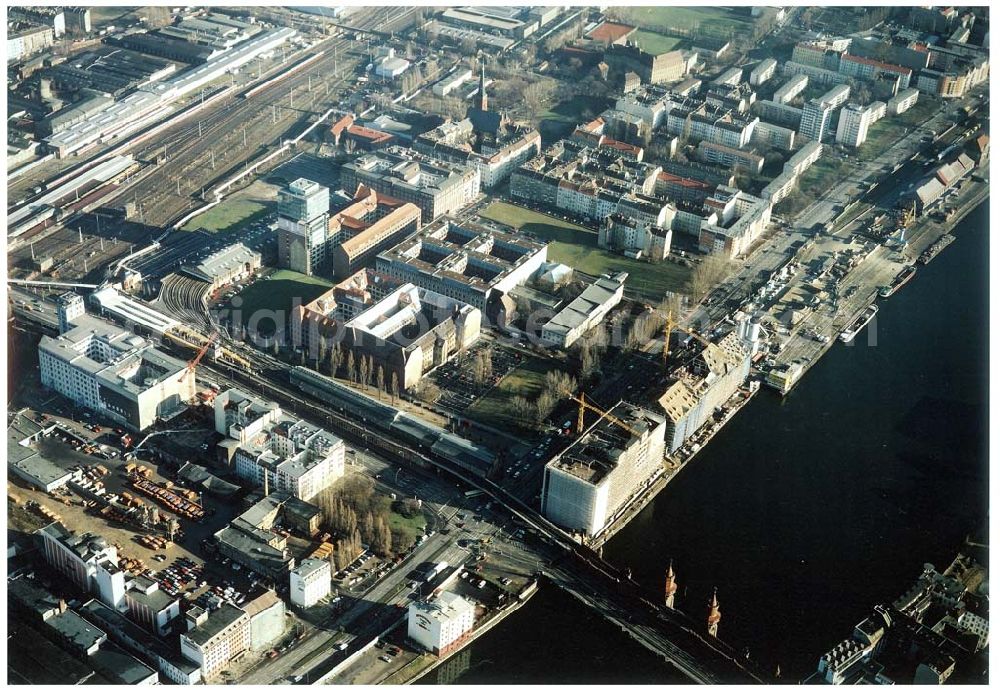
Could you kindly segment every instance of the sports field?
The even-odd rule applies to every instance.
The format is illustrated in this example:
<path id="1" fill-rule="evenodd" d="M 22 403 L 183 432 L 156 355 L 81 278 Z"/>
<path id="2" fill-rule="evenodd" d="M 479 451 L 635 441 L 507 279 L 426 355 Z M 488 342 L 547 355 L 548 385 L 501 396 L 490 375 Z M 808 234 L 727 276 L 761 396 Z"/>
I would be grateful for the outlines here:
<path id="1" fill-rule="evenodd" d="M 689 30 L 700 29 L 708 33 L 728 34 L 747 30 L 752 25 L 752 20 L 748 15 L 738 14 L 734 9 L 713 7 L 689 7 L 642 6 L 617 8 L 617 15 L 625 22 L 651 30 Z"/>
<path id="2" fill-rule="evenodd" d="M 677 38 L 646 30 L 638 30 L 629 39 L 636 42 L 643 51 L 657 55 L 673 50 L 683 43 L 683 39 Z"/>

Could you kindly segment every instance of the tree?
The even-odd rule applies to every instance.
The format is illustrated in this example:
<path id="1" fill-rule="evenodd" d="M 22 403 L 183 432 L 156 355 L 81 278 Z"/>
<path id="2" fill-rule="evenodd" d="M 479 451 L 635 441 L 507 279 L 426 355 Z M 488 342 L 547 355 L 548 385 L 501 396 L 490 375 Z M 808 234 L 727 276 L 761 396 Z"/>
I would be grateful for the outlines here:
<path id="1" fill-rule="evenodd" d="M 729 275 L 732 270 L 734 264 L 732 260 L 720 254 L 710 254 L 701 261 L 692 272 L 690 279 L 690 295 L 695 300 L 700 300 L 717 284 Z"/>
<path id="2" fill-rule="evenodd" d="M 511 398 L 509 404 L 510 414 L 518 423 L 525 424 L 531 422 L 534 414 L 534 407 L 528 399 L 519 395 Z"/>
<path id="3" fill-rule="evenodd" d="M 432 404 L 439 400 L 441 393 L 440 388 L 432 382 L 428 380 L 424 380 L 417 385 L 415 393 L 418 398 L 426 403 Z"/>
<path id="4" fill-rule="evenodd" d="M 376 382 L 376 387 L 378 394 L 378 398 L 380 399 L 384 388 L 385 380 L 383 365 L 380 363 L 377 367 L 375 376 Z"/>
<path id="5" fill-rule="evenodd" d="M 356 369 L 355 358 L 353 350 L 349 350 L 347 355 L 346 366 L 348 379 L 352 382 L 356 381 L 355 380 L 356 374 Z"/>
<path id="6" fill-rule="evenodd" d="M 392 403 L 395 403 L 396 399 L 399 395 L 399 389 L 398 376 L 395 370 L 391 373 L 390 384 L 390 394 L 392 398 Z"/>
<path id="7" fill-rule="evenodd" d="M 334 343 L 330 349 L 328 354 L 330 374 L 331 378 L 336 376 L 343 358 L 343 353 L 338 343 Z"/>
<path id="8" fill-rule="evenodd" d="M 326 358 L 327 345 L 325 336 L 319 335 L 318 347 L 314 364 L 314 368 L 318 373 L 320 370 L 320 364 Z"/>

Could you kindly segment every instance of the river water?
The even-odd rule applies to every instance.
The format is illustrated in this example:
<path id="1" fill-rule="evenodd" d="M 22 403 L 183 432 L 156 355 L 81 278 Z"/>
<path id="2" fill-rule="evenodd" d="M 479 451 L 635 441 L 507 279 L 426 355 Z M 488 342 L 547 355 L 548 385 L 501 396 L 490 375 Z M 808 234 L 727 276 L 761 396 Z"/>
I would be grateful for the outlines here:
<path id="1" fill-rule="evenodd" d="M 769 671 L 780 664 L 783 678 L 792 682 L 814 670 L 819 655 L 851 632 L 876 603 L 894 600 L 917 578 L 925 561 L 945 568 L 968 534 L 985 534 L 988 501 L 987 428 L 988 368 L 988 202 L 972 212 L 955 230 L 956 240 L 888 301 L 880 301 L 880 312 L 867 329 L 874 330 L 874 346 L 864 333 L 850 346 L 837 342 L 785 398 L 763 390 L 660 495 L 605 547 L 605 558 L 629 567 L 638 581 L 659 589 L 668 560 L 673 559 L 680 587 L 676 606 L 701 619 L 713 587 L 718 587 L 722 613 L 719 636 L 738 649 L 745 647 Z M 550 588 L 479 640 L 445 673 L 430 672 L 421 682 L 496 683 L 597 682 L 674 682 L 679 673 L 573 599 Z"/>

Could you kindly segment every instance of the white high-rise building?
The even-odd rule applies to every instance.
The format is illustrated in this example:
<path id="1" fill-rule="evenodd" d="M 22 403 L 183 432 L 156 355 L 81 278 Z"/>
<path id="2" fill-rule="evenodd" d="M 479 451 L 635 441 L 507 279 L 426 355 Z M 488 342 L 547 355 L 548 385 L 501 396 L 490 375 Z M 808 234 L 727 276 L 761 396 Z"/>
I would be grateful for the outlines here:
<path id="1" fill-rule="evenodd" d="M 290 572 L 290 598 L 293 604 L 303 608 L 309 608 L 330 594 L 331 586 L 331 569 L 329 561 L 310 558 L 306 558 L 300 565 Z"/>
<path id="2" fill-rule="evenodd" d="M 475 616 L 475 605 L 459 595 L 445 591 L 431 601 L 415 601 L 410 604 L 408 614 L 408 636 L 424 648 L 438 655 L 445 653 L 457 643 L 463 635 L 473 629 Z"/>
<path id="3" fill-rule="evenodd" d="M 874 121 L 875 109 L 871 106 L 864 106 L 854 103 L 850 103 L 841 110 L 836 136 L 836 141 L 843 145 L 856 148 L 862 145 L 867 139 L 869 127 Z"/>

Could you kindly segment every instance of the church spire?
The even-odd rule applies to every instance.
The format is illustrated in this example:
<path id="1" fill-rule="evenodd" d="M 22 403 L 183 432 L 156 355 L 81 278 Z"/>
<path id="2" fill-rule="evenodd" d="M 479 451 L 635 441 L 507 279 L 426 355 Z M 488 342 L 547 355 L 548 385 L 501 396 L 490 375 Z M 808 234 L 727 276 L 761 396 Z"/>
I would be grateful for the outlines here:
<path id="1" fill-rule="evenodd" d="M 481 72 L 479 88 L 480 104 L 480 110 L 484 112 L 488 110 L 488 103 L 486 91 L 485 64 L 485 59 L 481 64 Z"/>
<path id="2" fill-rule="evenodd" d="M 677 589 L 677 583 L 676 583 L 672 560 L 671 560 L 666 574 L 665 585 L 665 593 L 664 595 L 666 607 L 673 609 L 674 607 L 674 600 Z"/>
<path id="3" fill-rule="evenodd" d="M 711 636 L 716 637 L 717 635 L 719 621 L 721 620 L 721 613 L 717 596 L 717 588 L 714 588 L 712 597 L 709 604 L 709 612 L 707 620 L 708 632 Z"/>

